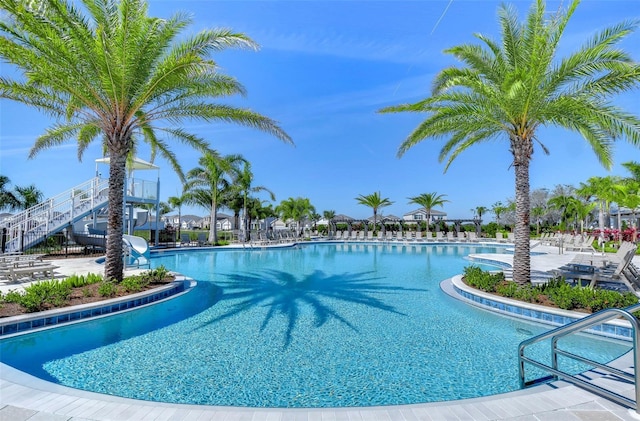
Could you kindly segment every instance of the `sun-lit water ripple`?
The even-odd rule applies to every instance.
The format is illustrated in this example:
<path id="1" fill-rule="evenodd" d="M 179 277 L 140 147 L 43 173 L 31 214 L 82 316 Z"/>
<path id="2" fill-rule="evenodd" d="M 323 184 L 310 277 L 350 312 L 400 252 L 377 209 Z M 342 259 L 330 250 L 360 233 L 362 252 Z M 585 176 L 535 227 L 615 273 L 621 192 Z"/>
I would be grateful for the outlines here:
<path id="1" fill-rule="evenodd" d="M 546 328 L 486 313 L 457 302 L 440 291 L 438 282 L 459 272 L 469 263 L 461 258 L 468 253 L 493 252 L 491 248 L 447 246 L 312 245 L 286 250 L 203 252 L 169 254 L 152 260 L 155 266 L 161 264 L 201 281 L 196 290 L 170 302 L 99 321 L 35 335 L 16 346 L 3 346 L 3 353 L 14 352 L 8 359 L 22 361 L 23 367 L 71 387 L 128 397 L 158 401 L 221 405 L 283 407 L 327 407 L 402 404 L 450 400 L 494 394 L 517 389 L 517 343 Z M 603 341 L 594 352 L 604 361 L 621 354 L 628 347 Z M 56 343 L 45 357 L 37 353 L 43 343 Z M 540 347 L 532 351 L 546 356 L 547 350 Z M 578 337 L 575 347 L 585 347 Z M 36 363 L 25 363 L 25 357 Z"/>

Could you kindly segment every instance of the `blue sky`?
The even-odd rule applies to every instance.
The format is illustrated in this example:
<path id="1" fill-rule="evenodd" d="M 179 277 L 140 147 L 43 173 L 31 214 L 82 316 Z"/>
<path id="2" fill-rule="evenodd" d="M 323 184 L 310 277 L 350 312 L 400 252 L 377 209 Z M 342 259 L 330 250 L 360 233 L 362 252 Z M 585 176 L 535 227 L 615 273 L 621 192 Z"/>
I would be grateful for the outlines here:
<path id="1" fill-rule="evenodd" d="M 293 147 L 260 132 L 228 124 L 188 124 L 183 127 L 207 140 L 221 154 L 240 153 L 251 162 L 256 184 L 267 187 L 276 194 L 276 204 L 289 197 L 308 197 L 319 213 L 329 209 L 358 218 L 371 216 L 371 209 L 356 203 L 355 197 L 378 191 L 395 203 L 381 212 L 400 216 L 416 207 L 406 198 L 429 192 L 444 194 L 449 201 L 442 209 L 452 218 L 471 218 L 473 208 L 514 198 L 514 176 L 506 140 L 474 146 L 458 157 L 446 173 L 437 159 L 443 141 L 425 140 L 399 159 L 395 156 L 399 145 L 425 116 L 376 113 L 383 106 L 415 101 L 428 96 L 432 78 L 441 69 L 456 62 L 442 50 L 461 43 L 475 43 L 474 32 L 498 38 L 497 10 L 500 0 L 346 1 L 188 1 L 150 0 L 150 15 L 167 17 L 179 10 L 192 13 L 194 24 L 186 30 L 192 34 L 204 28 L 225 27 L 247 34 L 261 46 L 260 51 L 226 51 L 214 56 L 223 72 L 237 78 L 249 91 L 245 98 L 230 98 L 224 102 L 252 109 L 278 121 L 296 143 Z M 76 145 L 72 143 L 39 153 L 33 160 L 27 155 L 37 136 L 53 123 L 48 117 L 22 105 L 4 100 L 0 102 L 0 173 L 9 177 L 14 185 L 35 184 L 49 198 L 91 178 L 95 172 L 94 160 L 101 157 L 101 147 L 97 142 L 86 151 L 82 163 L 77 160 Z M 585 141 L 574 133 L 543 127 L 538 138 L 551 151 L 548 157 L 537 148 L 531 166 L 531 188 L 551 188 L 558 184 L 577 185 L 592 176 L 628 175 L 620 163 L 631 160 L 640 161 L 640 149 L 622 140 L 616 144 L 612 171 L 604 170 Z M 640 20 L 640 0 L 583 0 L 567 29 L 560 54 L 576 50 L 598 30 L 632 17 Z M 161 157 L 155 161 L 161 168 L 161 200 L 181 192 L 180 180 Z M 185 171 L 197 166 L 198 153 L 176 143 L 174 148 Z M 638 90 L 617 98 L 615 103 L 635 113 L 640 113 Z M 636 60 L 640 60 L 640 32 L 635 32 L 621 44 Z M 531 5 L 530 1 L 512 1 L 523 17 Z M 208 214 L 203 208 L 183 208 L 183 213 Z M 548 10 L 556 10 L 561 2 L 549 1 Z M 139 157 L 149 159 L 147 148 L 141 147 Z M 155 179 L 155 173 L 140 174 L 141 178 Z M 5 63 L 1 72 L 9 71 Z"/>

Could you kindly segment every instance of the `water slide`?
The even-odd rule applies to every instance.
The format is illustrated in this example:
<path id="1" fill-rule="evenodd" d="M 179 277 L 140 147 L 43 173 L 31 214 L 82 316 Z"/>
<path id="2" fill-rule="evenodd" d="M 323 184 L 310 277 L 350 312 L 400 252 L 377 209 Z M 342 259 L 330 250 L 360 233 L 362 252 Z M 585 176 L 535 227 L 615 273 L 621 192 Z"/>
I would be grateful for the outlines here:
<path id="1" fill-rule="evenodd" d="M 138 267 L 149 266 L 150 262 L 150 250 L 147 241 L 141 237 L 123 234 L 123 246 L 125 254 L 125 266 L 131 267 L 132 266 Z M 94 233 L 84 234 L 74 233 L 74 239 L 76 243 L 83 245 L 89 245 L 106 249 L 106 235 Z"/>
<path id="2" fill-rule="evenodd" d="M 125 262 L 125 266 L 150 266 L 150 250 L 147 241 L 141 237 L 123 234 L 123 242 L 126 251 Z"/>

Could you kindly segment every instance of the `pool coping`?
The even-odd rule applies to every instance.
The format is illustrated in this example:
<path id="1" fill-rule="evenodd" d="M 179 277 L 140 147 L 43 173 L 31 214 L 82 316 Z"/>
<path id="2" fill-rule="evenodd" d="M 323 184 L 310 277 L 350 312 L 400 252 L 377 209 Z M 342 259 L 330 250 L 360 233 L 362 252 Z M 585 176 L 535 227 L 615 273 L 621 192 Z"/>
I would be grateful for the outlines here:
<path id="1" fill-rule="evenodd" d="M 176 279 L 170 283 L 153 289 L 120 297 L 89 303 L 20 315 L 0 319 L 0 339 L 10 338 L 19 335 L 35 332 L 60 326 L 73 324 L 122 313 L 156 304 L 182 295 L 193 290 L 197 283 L 193 280 L 177 274 Z"/>

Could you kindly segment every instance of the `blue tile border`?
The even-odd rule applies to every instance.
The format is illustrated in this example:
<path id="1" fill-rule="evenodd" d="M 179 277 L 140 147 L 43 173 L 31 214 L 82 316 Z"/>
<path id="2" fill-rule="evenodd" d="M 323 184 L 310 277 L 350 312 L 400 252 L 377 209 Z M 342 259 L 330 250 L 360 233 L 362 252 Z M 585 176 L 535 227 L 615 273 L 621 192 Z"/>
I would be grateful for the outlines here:
<path id="1" fill-rule="evenodd" d="M 527 303 L 521 305 L 517 302 L 506 299 L 502 301 L 496 297 L 488 297 L 480 291 L 474 290 L 464 284 L 460 275 L 441 282 L 441 289 L 450 296 L 481 308 L 513 317 L 557 327 L 573 322 L 589 314 L 559 310 L 554 311 L 542 306 L 537 306 Z M 607 323 L 595 326 L 585 332 L 601 336 L 628 341 L 632 341 L 633 330 L 628 323 L 622 321 L 618 323 Z"/>
<path id="2" fill-rule="evenodd" d="M 181 279 L 159 288 L 127 296 L 95 303 L 18 316 L 10 317 L 0 321 L 0 338 L 18 334 L 27 333 L 39 329 L 48 328 L 60 325 L 78 322 L 114 314 L 149 305 L 180 295 L 193 289 L 196 283 L 191 280 Z"/>

